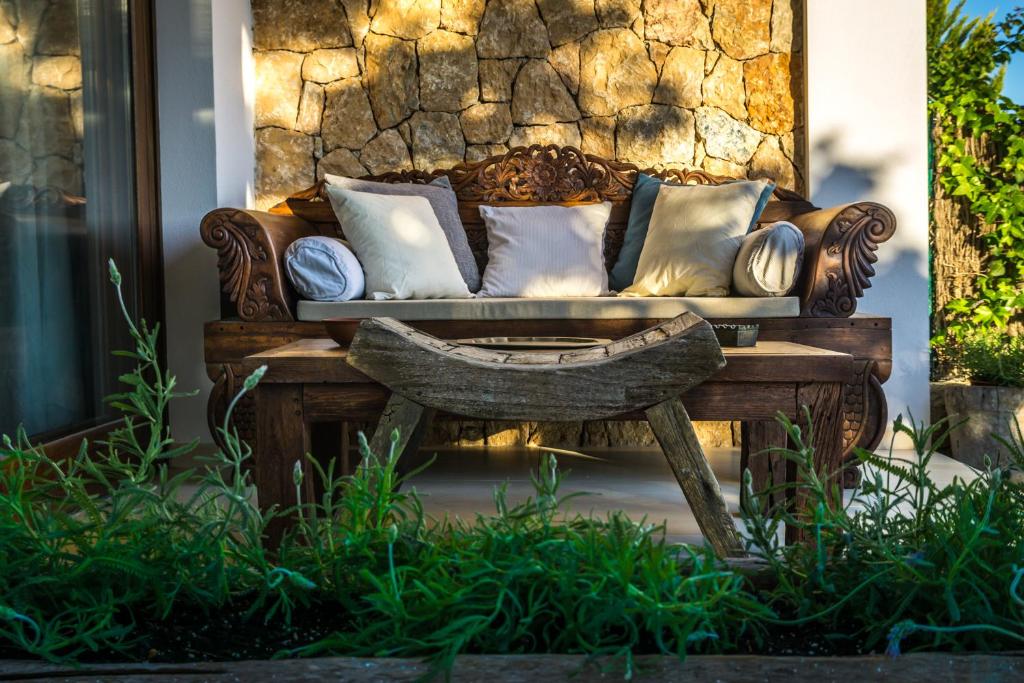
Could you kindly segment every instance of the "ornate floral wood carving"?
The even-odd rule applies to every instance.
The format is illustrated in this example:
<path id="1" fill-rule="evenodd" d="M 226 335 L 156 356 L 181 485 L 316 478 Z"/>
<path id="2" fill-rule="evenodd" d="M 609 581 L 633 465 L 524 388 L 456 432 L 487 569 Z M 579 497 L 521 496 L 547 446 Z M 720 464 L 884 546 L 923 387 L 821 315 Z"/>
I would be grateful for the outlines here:
<path id="1" fill-rule="evenodd" d="M 230 364 L 223 364 L 214 367 L 208 366 L 208 372 L 212 370 L 217 373 L 207 404 L 207 413 L 208 427 L 216 445 L 222 449 L 226 448 L 220 430 L 224 425 L 224 419 L 229 403 L 242 388 L 242 382 L 236 373 L 236 367 Z M 236 429 L 241 440 L 245 443 L 251 445 L 255 442 L 255 404 L 252 392 L 249 392 L 240 399 L 233 410 L 231 427 Z"/>
<path id="2" fill-rule="evenodd" d="M 552 144 L 513 148 L 504 154 L 490 157 L 477 162 L 459 164 L 452 168 L 430 171 L 408 170 L 365 176 L 367 180 L 394 183 L 428 183 L 443 175 L 449 178 L 460 201 L 472 202 L 628 202 L 638 172 L 684 184 L 719 184 L 731 179 L 692 169 L 642 169 L 634 164 L 616 161 L 585 153 L 575 147 Z M 314 199 L 327 201 L 321 180 L 317 185 L 293 196 L 293 199 Z M 803 197 L 791 191 L 779 188 L 773 194 L 778 200 L 804 201 Z"/>
<path id="3" fill-rule="evenodd" d="M 873 360 L 861 360 L 857 362 L 854 381 L 846 385 L 844 393 L 843 426 L 844 449 L 846 465 L 843 472 L 844 487 L 853 488 L 859 484 L 861 476 L 858 463 L 852 451 L 856 446 L 872 452 L 878 446 L 883 437 L 888 419 L 886 399 L 877 372 L 877 362 Z"/>
<path id="4" fill-rule="evenodd" d="M 223 291 L 234 304 L 241 319 L 248 321 L 292 321 L 292 297 L 287 285 L 284 281 L 266 230 L 254 216 L 245 210 L 219 209 L 207 214 L 201 225 L 201 235 L 207 245 L 217 250 L 219 271 Z"/>
<path id="5" fill-rule="evenodd" d="M 847 206 L 824 229 L 816 256 L 815 272 L 810 274 L 809 286 L 804 293 L 802 304 L 802 315 L 812 317 L 848 317 L 856 311 L 857 300 L 870 285 L 870 279 L 874 274 L 873 264 L 877 261 L 877 247 L 892 237 L 896 227 L 895 217 L 890 210 L 879 204 L 863 202 Z"/>

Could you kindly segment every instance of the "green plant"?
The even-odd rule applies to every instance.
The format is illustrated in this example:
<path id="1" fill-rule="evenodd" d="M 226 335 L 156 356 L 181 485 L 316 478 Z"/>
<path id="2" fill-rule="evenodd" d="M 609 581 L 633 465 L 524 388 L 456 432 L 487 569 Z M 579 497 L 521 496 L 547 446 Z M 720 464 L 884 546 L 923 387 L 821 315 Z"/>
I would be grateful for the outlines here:
<path id="1" fill-rule="evenodd" d="M 794 449 L 780 449 L 785 458 L 796 463 L 805 494 L 813 501 L 814 511 L 810 518 L 799 518 L 782 508 L 769 517 L 754 513 L 757 503 L 753 498 L 745 520 L 752 533 L 752 550 L 769 564 L 775 582 L 760 598 L 778 616 L 767 621 L 780 625 L 809 626 L 835 643 L 853 643 L 857 651 L 874 651 L 883 647 L 893 655 L 904 649 L 922 650 L 987 651 L 1020 647 L 1024 640 L 1024 601 L 1020 590 L 1024 572 L 1024 486 L 1009 482 L 999 470 L 986 471 L 973 481 L 955 480 L 947 486 L 938 486 L 930 476 L 930 462 L 948 438 L 949 426 L 944 420 L 929 427 L 897 418 L 893 430 L 908 437 L 915 446 L 912 458 L 884 457 L 858 448 L 857 455 L 866 470 L 864 485 L 842 505 L 833 479 L 820 477 L 813 471 L 813 436 L 784 419 Z M 779 523 L 795 524 L 814 540 L 806 545 L 779 546 L 777 531 Z M 1009 445 L 1017 466 L 1024 464 L 1024 441 L 1018 431 L 1017 440 Z"/>
<path id="2" fill-rule="evenodd" d="M 306 574 L 345 605 L 352 621 L 349 628 L 293 652 L 297 654 L 341 653 L 368 656 L 433 656 L 444 667 L 460 652 L 497 653 L 571 653 L 622 655 L 631 670 L 631 654 L 638 651 L 684 656 L 688 651 L 725 651 L 749 630 L 749 620 L 765 611 L 742 590 L 743 578 L 723 567 L 707 549 L 675 547 L 665 542 L 661 525 L 637 524 L 618 512 L 603 520 L 578 516 L 563 518 L 558 490 L 561 478 L 553 456 L 546 456 L 534 481 L 537 497 L 510 507 L 503 487 L 495 491 L 495 516 L 478 515 L 473 522 L 446 519 L 429 524 L 414 494 L 403 500 L 388 488 L 396 459 L 393 452 L 378 464 L 362 440 L 363 453 L 382 473 L 381 484 L 374 490 L 358 475 L 335 510 L 336 498 L 326 493 L 323 504 L 310 504 L 282 554 L 294 566 L 311 567 Z M 357 558 L 333 550 L 340 531 L 346 543 L 366 554 Z M 317 522 L 323 518 L 343 520 L 339 526 Z"/>
<path id="3" fill-rule="evenodd" d="M 1020 323 L 1024 304 L 1024 136 L 1024 110 L 1001 94 L 1005 68 L 1014 53 L 1024 51 L 1024 9 L 1018 8 L 997 24 L 990 18 L 972 19 L 962 15 L 963 0 L 952 5 L 949 0 L 928 0 L 929 111 L 936 126 L 934 173 L 947 192 L 963 199 L 969 213 L 983 218 L 985 226 L 979 237 L 986 249 L 980 271 L 975 275 L 975 296 L 955 298 L 947 307 L 951 318 L 947 328 L 955 333 L 974 328 L 1003 328 L 1015 321 Z M 992 152 L 982 158 L 968 151 L 967 138 L 977 140 Z M 935 330 L 940 346 L 944 330 Z"/>
<path id="4" fill-rule="evenodd" d="M 978 329 L 948 336 L 944 345 L 937 349 L 941 361 L 948 367 L 951 376 L 966 379 L 976 383 L 1015 387 L 1024 387 L 1024 337 L 1013 335 L 997 330 Z"/>
<path id="5" fill-rule="evenodd" d="M 128 389 L 108 400 L 124 413 L 124 423 L 99 444 L 82 443 L 76 458 L 58 462 L 32 443 L 22 429 L 12 439 L 4 436 L 0 464 L 0 638 L 25 652 L 51 659 L 74 658 L 98 650 L 134 656 L 140 622 L 173 619 L 182 608 L 208 612 L 226 607 L 236 596 L 263 589 L 271 569 L 259 540 L 266 520 L 253 505 L 241 467 L 245 455 L 234 438 L 232 452 L 215 457 L 203 475 L 191 470 L 170 476 L 167 462 L 191 451 L 196 444 L 176 445 L 165 421 L 167 403 L 177 396 L 174 378 L 159 366 L 156 351 L 159 329 L 135 325 L 128 316 L 120 290 L 120 276 L 111 261 L 110 273 L 136 349 L 119 353 L 135 360 L 137 368 L 119 379 Z M 221 474 L 224 468 L 236 474 L 229 484 Z M 193 491 L 186 490 L 185 482 L 196 483 Z"/>
<path id="6" fill-rule="evenodd" d="M 310 459 L 319 494 L 307 501 L 304 468 L 295 467 L 294 483 L 300 502 L 293 510 L 258 510 L 246 468 L 249 450 L 226 425 L 221 432 L 227 447 L 198 468 L 171 475 L 168 464 L 194 447 L 173 442 L 164 419 L 166 404 L 176 395 L 174 379 L 159 367 L 155 352 L 158 331 L 130 324 L 138 369 L 121 378 L 128 390 L 112 399 L 126 414 L 125 423 L 102 444 L 84 444 L 75 459 L 52 460 L 20 432 L 0 449 L 0 654 L 70 661 L 95 658 L 123 660 L 335 655 L 430 657 L 441 672 L 461 653 L 576 653 L 617 656 L 631 675 L 635 653 L 660 653 L 683 657 L 693 652 L 848 653 L 911 649 L 979 651 L 1019 648 L 1024 637 L 1024 490 L 997 471 L 939 488 L 929 477 L 929 462 L 945 438 L 945 426 L 896 423 L 895 429 L 913 439 L 917 456 L 907 461 L 857 453 L 869 471 L 866 484 L 845 504 L 834 473 L 818 473 L 814 466 L 813 434 L 782 418 L 795 448 L 780 451 L 801 476 L 799 486 L 813 513 L 798 515 L 783 504 L 764 517 L 751 490 L 745 514 L 751 552 L 764 560 L 765 569 L 754 581 L 716 558 L 708 548 L 669 544 L 662 527 L 615 513 L 603 519 L 566 514 L 556 460 L 548 456 L 534 478 L 535 497 L 512 506 L 503 487 L 494 492 L 495 513 L 470 520 L 428 519 L 414 490 L 397 473 L 398 453 L 372 454 L 362 438 L 363 467 L 346 478 Z M 274 551 L 265 546 L 267 525 L 281 514 L 295 522 Z M 785 547 L 778 542 L 781 525 L 798 526 L 811 541 Z M 1009 449 L 1018 466 L 1024 464 L 1024 442 L 1019 433 Z M 243 393 L 260 380 L 259 371 L 244 382 Z"/>

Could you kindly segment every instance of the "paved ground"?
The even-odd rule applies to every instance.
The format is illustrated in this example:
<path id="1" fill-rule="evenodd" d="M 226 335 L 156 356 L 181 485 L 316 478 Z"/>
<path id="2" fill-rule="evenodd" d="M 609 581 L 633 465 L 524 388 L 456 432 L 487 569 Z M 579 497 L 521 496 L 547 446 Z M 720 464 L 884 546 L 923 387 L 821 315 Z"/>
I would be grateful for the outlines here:
<path id="1" fill-rule="evenodd" d="M 700 543 L 702 538 L 694 518 L 661 452 L 655 449 L 629 450 L 594 449 L 585 454 L 571 451 L 555 451 L 560 468 L 567 471 L 562 493 L 584 491 L 590 494 L 572 501 L 570 507 L 575 512 L 600 514 L 621 508 L 637 521 L 645 516 L 652 522 L 666 521 L 669 540 L 676 542 Z M 435 516 L 447 514 L 467 517 L 493 511 L 492 493 L 495 487 L 507 480 L 510 501 L 522 500 L 533 492 L 528 473 L 537 467 L 546 449 L 464 448 L 439 452 L 437 461 L 412 483 L 423 496 L 426 512 Z M 709 449 L 708 455 L 731 511 L 736 514 L 739 508 L 740 473 L 738 448 Z M 932 475 L 937 482 L 946 483 L 955 476 L 972 477 L 972 470 L 945 456 L 937 455 L 932 460 Z M 913 458 L 913 452 L 897 452 L 894 457 Z"/>

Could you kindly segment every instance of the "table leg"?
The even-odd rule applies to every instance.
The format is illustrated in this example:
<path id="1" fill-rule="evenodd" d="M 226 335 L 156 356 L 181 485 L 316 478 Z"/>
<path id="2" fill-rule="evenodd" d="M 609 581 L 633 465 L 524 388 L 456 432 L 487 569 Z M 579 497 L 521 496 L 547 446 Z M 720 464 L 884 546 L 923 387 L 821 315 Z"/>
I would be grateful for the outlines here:
<path id="1" fill-rule="evenodd" d="M 719 556 L 732 557 L 746 555 L 743 546 L 728 510 L 718 482 L 705 456 L 684 406 L 677 397 L 646 409 L 647 418 L 703 533 Z"/>
<path id="2" fill-rule="evenodd" d="M 824 482 L 828 493 L 828 505 L 833 506 L 842 504 L 843 423 L 843 399 L 844 385 L 840 383 L 812 383 L 799 386 L 798 392 L 798 405 L 801 411 L 798 421 L 806 438 L 809 429 L 813 429 L 814 469 L 819 479 Z M 795 512 L 806 520 L 813 519 L 813 503 L 802 490 L 797 489 L 795 496 Z M 786 543 L 809 540 L 809 535 L 794 528 L 786 528 Z M 810 413 L 810 425 L 803 413 L 803 406 L 807 406 Z"/>
<path id="3" fill-rule="evenodd" d="M 276 505 L 283 509 L 295 505 L 296 499 L 293 472 L 296 461 L 301 463 L 306 484 L 310 483 L 310 469 L 305 459 L 310 447 L 309 426 L 304 419 L 302 389 L 299 384 L 276 384 L 269 383 L 259 385 L 255 391 L 256 411 L 256 424 L 255 481 L 260 508 L 265 511 Z M 268 527 L 269 542 L 272 547 L 277 545 L 288 523 L 285 517 L 276 517 Z"/>
<path id="4" fill-rule="evenodd" d="M 787 460 L 781 453 L 771 450 L 787 447 L 787 434 L 784 426 L 776 420 L 760 420 L 742 422 L 741 451 L 741 474 L 749 468 L 752 479 L 752 489 L 761 499 L 761 511 L 766 514 L 786 497 L 786 492 L 782 489 L 771 492 L 766 492 L 771 488 L 784 485 L 787 481 Z M 746 503 L 746 487 L 741 487 L 741 502 Z"/>
<path id="5" fill-rule="evenodd" d="M 402 456 L 396 469 L 401 473 L 408 472 L 418 460 L 417 455 L 420 445 L 428 430 L 436 411 L 421 405 L 393 392 L 385 407 L 369 445 L 372 453 L 381 460 L 387 456 L 391 445 L 391 433 L 398 428 L 399 438 L 396 448 L 396 454 Z"/>

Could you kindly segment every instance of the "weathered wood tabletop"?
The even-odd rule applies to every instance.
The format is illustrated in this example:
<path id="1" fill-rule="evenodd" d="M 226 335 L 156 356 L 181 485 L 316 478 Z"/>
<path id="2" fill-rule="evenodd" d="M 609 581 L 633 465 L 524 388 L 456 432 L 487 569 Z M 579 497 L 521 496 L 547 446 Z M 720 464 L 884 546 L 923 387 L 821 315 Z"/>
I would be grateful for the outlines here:
<path id="1" fill-rule="evenodd" d="M 661 394 L 642 393 L 647 399 L 631 409 L 621 402 L 605 402 L 598 415 L 571 409 L 568 403 L 558 404 L 559 412 L 552 413 L 548 402 L 543 413 L 516 411 L 519 419 L 577 419 L 646 419 L 650 421 L 688 499 L 704 495 L 706 487 L 694 486 L 692 472 L 707 476 L 711 469 L 700 467 L 699 445 L 686 426 L 689 420 L 737 420 L 743 423 L 743 466 L 750 469 L 757 492 L 792 481 L 795 473 L 782 456 L 766 449 L 787 445 L 785 430 L 775 420 L 778 412 L 806 425 L 801 406 L 808 406 L 815 437 L 815 464 L 820 476 L 840 472 L 842 455 L 842 414 L 843 386 L 850 381 L 855 367 L 852 355 L 785 341 L 766 341 L 751 347 L 720 349 L 726 365 L 682 386 L 672 406 Z M 402 422 L 407 428 L 401 445 L 416 444 L 435 413 L 498 415 L 475 405 L 472 393 L 467 401 L 458 399 L 472 384 L 472 379 L 456 379 L 440 393 L 444 400 L 429 400 L 422 394 L 412 406 L 395 399 L 389 404 L 390 390 L 379 381 L 405 382 L 432 359 L 429 354 L 404 368 L 407 348 L 388 349 L 386 371 L 375 379 L 351 364 L 350 351 L 329 339 L 304 339 L 246 357 L 243 367 L 247 373 L 263 365 L 268 370 L 257 392 L 257 436 L 256 473 L 261 505 L 292 503 L 291 467 L 305 453 L 313 451 L 309 426 L 329 421 L 376 420 L 384 415 L 380 441 L 389 424 Z M 455 350 L 457 356 L 495 359 L 495 352 L 482 353 L 435 339 L 437 350 Z M 539 353 L 531 362 L 549 367 L 567 353 Z M 783 502 L 780 494 L 763 496 L 766 506 Z M 734 544 L 720 538 L 711 540 L 717 545 L 735 551 Z M 504 352 L 509 359 L 524 360 L 522 353 Z M 506 393 L 523 380 L 502 383 Z M 440 383 L 447 368 L 442 368 L 432 381 Z M 713 514 L 721 520 L 722 509 Z"/>

